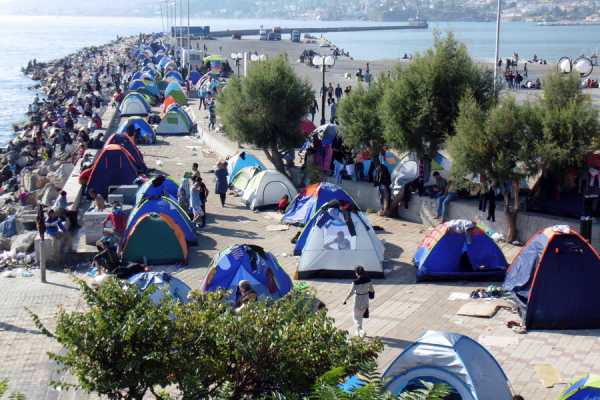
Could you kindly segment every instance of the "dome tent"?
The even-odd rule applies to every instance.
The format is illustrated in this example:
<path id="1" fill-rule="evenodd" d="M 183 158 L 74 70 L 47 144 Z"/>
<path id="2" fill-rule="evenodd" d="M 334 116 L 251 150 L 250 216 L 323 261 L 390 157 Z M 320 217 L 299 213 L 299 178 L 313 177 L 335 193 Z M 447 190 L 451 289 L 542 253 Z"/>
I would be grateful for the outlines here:
<path id="1" fill-rule="evenodd" d="M 116 144 L 114 145 L 119 145 L 128 151 L 133 158 L 136 167 L 138 171 L 143 172 L 147 170 L 143 157 L 142 153 L 135 144 L 132 138 L 125 134 L 114 133 L 107 140 L 105 145 Z"/>
<path id="2" fill-rule="evenodd" d="M 600 376 L 592 375 L 586 375 L 586 376 L 579 378 L 570 384 L 558 400 L 596 400 L 600 399 Z"/>
<path id="3" fill-rule="evenodd" d="M 265 170 L 266 168 L 260 160 L 250 153 L 243 151 L 236 154 L 227 160 L 228 179 L 230 184 L 239 171 L 243 168 L 248 167 L 255 167 L 261 170 Z"/>
<path id="4" fill-rule="evenodd" d="M 294 249 L 294 255 L 301 256 L 298 271 L 298 278 L 325 277 L 354 277 L 354 269 L 358 266 L 363 266 L 372 278 L 383 278 L 384 247 L 366 218 L 355 209 L 342 207 L 339 202 L 334 200 L 324 205 L 309 222 L 299 236 Z"/>
<path id="5" fill-rule="evenodd" d="M 324 204 L 330 201 L 335 200 L 348 203 L 357 208 L 355 201 L 339 186 L 331 183 L 323 183 L 316 183 L 308 186 L 293 199 L 283 215 L 282 222 L 292 224 L 305 225 Z"/>
<path id="6" fill-rule="evenodd" d="M 280 199 L 286 194 L 291 199 L 298 193 L 289 179 L 281 173 L 275 170 L 266 170 L 258 173 L 251 179 L 244 191 L 242 198 L 243 202 L 252 210 L 262 207 L 271 206 L 277 204 Z"/>
<path id="7" fill-rule="evenodd" d="M 158 198 L 165 196 L 169 197 L 177 202 L 177 197 L 179 186 L 172 178 L 160 175 L 146 181 L 141 185 L 136 194 L 136 204 L 138 204 L 145 199 Z"/>
<path id="8" fill-rule="evenodd" d="M 145 199 L 140 202 L 131 212 L 127 221 L 127 226 L 124 237 L 128 235 L 129 230 L 133 228 L 138 220 L 147 214 L 154 213 L 159 214 L 164 214 L 170 217 L 176 225 L 177 224 L 184 234 L 187 243 L 192 244 L 196 244 L 198 239 L 193 225 L 186 211 L 182 209 L 176 201 L 168 197 L 164 196 L 159 198 Z"/>
<path id="9" fill-rule="evenodd" d="M 414 258 L 414 262 L 417 268 L 417 280 L 457 280 L 464 279 L 487 280 L 504 280 L 507 262 L 502 252 L 493 240 L 479 227 L 471 221 L 465 220 L 453 220 L 439 225 L 427 233 L 417 249 Z"/>
<path id="10" fill-rule="evenodd" d="M 600 257 L 594 248 L 575 230 L 567 226 L 553 226 L 540 231 L 530 239 L 510 265 L 502 288 L 509 292 L 517 303 L 526 329 L 591 329 L 600 328 L 600 299 L 597 295 L 597 282 L 600 282 Z"/>
<path id="11" fill-rule="evenodd" d="M 109 186 L 118 185 L 131 185 L 138 175 L 138 170 L 133 157 L 126 149 L 119 145 L 115 144 L 109 144 L 102 149 L 93 164 L 91 170 L 87 184 L 87 190 L 92 189 L 106 198 L 108 192 Z"/>
<path id="12" fill-rule="evenodd" d="M 188 295 L 191 290 L 189 286 L 182 281 L 165 272 L 141 272 L 129 278 L 128 282 L 133 285 L 137 286 L 139 290 L 144 291 L 154 287 L 157 287 L 150 297 L 153 303 L 159 304 L 167 292 L 174 300 L 184 303 L 188 303 Z"/>
<path id="13" fill-rule="evenodd" d="M 128 231 L 128 235 L 125 237 L 122 248 L 122 257 L 125 262 L 132 262 L 143 263 L 149 265 L 154 265 L 178 263 L 187 263 L 188 249 L 184 234 L 181 229 L 169 216 L 162 214 L 150 213 L 142 216 Z"/>
<path id="14" fill-rule="evenodd" d="M 219 289 L 232 290 L 236 298 L 239 281 L 244 280 L 249 281 L 259 298 L 279 299 L 289 292 L 293 286 L 291 279 L 278 263 L 275 257 L 270 253 L 258 246 L 244 244 L 231 247 L 221 252 L 214 258 L 210 269 L 201 286 L 204 292 L 215 291 Z"/>
<path id="15" fill-rule="evenodd" d="M 151 112 L 151 107 L 143 96 L 139 93 L 131 92 L 124 98 L 119 107 L 120 117 L 136 116 L 146 116 Z"/>
<path id="16" fill-rule="evenodd" d="M 406 349 L 392 362 L 383 375 L 386 389 L 396 395 L 420 385 L 420 380 L 435 383 L 440 382 L 448 384 L 462 400 L 511 400 L 512 396 L 507 377 L 498 363 L 490 353 L 478 343 L 469 337 L 459 334 L 446 332 L 426 331 L 416 342 Z"/>
<path id="17" fill-rule="evenodd" d="M 243 192 L 249 183 L 256 174 L 260 172 L 260 169 L 257 167 L 244 167 L 238 171 L 231 181 L 231 186 L 233 190 L 239 193 L 243 193 Z"/>
<path id="18" fill-rule="evenodd" d="M 189 116 L 181 108 L 171 107 L 162 119 L 157 128 L 155 133 L 162 135 L 186 135 L 192 132 L 192 125 Z"/>
<path id="19" fill-rule="evenodd" d="M 174 98 L 178 104 L 183 105 L 187 105 L 187 99 L 185 94 L 180 84 L 172 81 L 167 86 L 164 93 L 164 97 L 166 98 L 170 96 Z"/>
<path id="20" fill-rule="evenodd" d="M 126 120 L 122 121 L 118 128 L 116 133 L 121 134 L 125 134 L 128 130 L 131 125 L 135 131 L 135 129 L 140 129 L 140 134 L 143 141 L 142 143 L 136 143 L 137 145 L 146 144 L 154 144 L 156 141 L 156 135 L 153 128 L 148 124 L 145 119 L 138 117 L 131 117 Z"/>

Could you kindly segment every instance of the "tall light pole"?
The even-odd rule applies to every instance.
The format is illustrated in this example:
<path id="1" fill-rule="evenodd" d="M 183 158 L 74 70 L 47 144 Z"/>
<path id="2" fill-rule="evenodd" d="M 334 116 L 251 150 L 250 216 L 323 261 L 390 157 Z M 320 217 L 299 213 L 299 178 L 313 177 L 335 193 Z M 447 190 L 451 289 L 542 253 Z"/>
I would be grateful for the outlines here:
<path id="1" fill-rule="evenodd" d="M 327 56 L 325 57 L 317 55 L 317 56 L 313 57 L 312 61 L 313 65 L 320 65 L 322 70 L 321 104 L 321 125 L 324 125 L 326 123 L 325 112 L 325 100 L 326 94 L 325 75 L 327 66 L 333 66 L 335 63 L 335 58 L 332 56 Z"/>
<path id="2" fill-rule="evenodd" d="M 187 3 L 187 12 L 188 16 L 187 25 L 187 44 L 188 54 L 192 47 L 191 44 L 190 24 L 190 0 L 188 0 Z M 188 68 L 189 70 L 191 67 L 191 65 L 189 65 Z"/>
<path id="3" fill-rule="evenodd" d="M 498 63 L 500 55 L 499 56 L 500 50 L 500 37 L 501 15 L 501 4 L 502 0 L 497 0 L 497 10 L 496 33 L 496 46 L 495 50 L 494 71 L 494 93 L 496 93 L 497 80 L 498 74 Z"/>
<path id="4" fill-rule="evenodd" d="M 235 61 L 235 64 L 237 68 L 237 72 L 238 78 L 240 75 L 240 62 L 244 57 L 245 56 L 241 53 L 233 53 L 229 56 Z"/>

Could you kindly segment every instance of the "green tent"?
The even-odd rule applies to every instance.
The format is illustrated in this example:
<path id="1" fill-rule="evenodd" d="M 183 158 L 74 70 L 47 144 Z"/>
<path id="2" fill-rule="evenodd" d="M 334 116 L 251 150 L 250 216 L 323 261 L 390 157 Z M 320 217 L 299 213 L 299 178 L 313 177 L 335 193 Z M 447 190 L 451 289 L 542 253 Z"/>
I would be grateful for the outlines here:
<path id="1" fill-rule="evenodd" d="M 168 216 L 164 214 L 149 213 L 141 217 L 135 224 L 126 238 L 123 247 L 123 260 L 126 262 L 133 262 L 144 263 L 150 265 L 155 265 L 179 263 L 183 263 L 187 262 L 188 249 L 184 233 L 180 227 Z"/>

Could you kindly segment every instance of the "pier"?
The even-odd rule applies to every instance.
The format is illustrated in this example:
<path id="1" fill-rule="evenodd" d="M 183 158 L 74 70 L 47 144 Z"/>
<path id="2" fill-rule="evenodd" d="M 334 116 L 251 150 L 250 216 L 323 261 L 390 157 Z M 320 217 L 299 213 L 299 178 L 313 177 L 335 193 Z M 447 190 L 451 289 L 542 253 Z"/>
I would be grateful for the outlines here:
<path id="1" fill-rule="evenodd" d="M 378 31 L 391 30 L 403 30 L 428 29 L 427 22 L 399 25 L 362 26 L 325 27 L 280 28 L 280 34 L 290 34 L 294 31 L 298 31 L 302 34 L 307 33 L 321 33 L 344 32 Z M 235 34 L 241 37 L 246 36 L 259 36 L 261 29 L 238 29 L 215 31 L 211 32 L 208 26 L 191 26 L 189 29 L 189 34 L 194 37 L 211 37 L 215 38 L 224 37 L 229 37 Z M 173 36 L 184 36 L 188 34 L 188 26 L 173 26 L 171 32 Z M 268 33 L 272 30 L 264 28 Z"/>

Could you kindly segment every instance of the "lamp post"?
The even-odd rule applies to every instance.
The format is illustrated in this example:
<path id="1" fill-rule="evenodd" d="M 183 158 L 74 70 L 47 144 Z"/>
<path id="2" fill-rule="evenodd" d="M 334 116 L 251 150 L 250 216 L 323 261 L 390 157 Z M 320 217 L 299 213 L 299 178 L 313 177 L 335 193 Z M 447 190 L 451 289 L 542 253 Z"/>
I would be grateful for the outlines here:
<path id="1" fill-rule="evenodd" d="M 312 61 L 313 65 L 320 65 L 322 69 L 322 86 L 321 90 L 322 94 L 321 109 L 321 125 L 324 125 L 326 123 L 325 112 L 325 99 L 326 95 L 325 76 L 327 66 L 333 66 L 335 63 L 335 58 L 332 56 L 327 56 L 323 57 L 323 56 L 318 55 L 313 57 Z"/>
<path id="2" fill-rule="evenodd" d="M 500 47 L 500 37 L 501 15 L 501 4 L 502 0 L 498 0 L 497 5 L 497 10 L 496 33 L 496 46 L 495 50 L 494 71 L 494 81 L 493 83 L 494 93 L 496 93 L 498 66 Z"/>
<path id="3" fill-rule="evenodd" d="M 238 78 L 240 75 L 240 62 L 243 58 L 243 54 L 241 53 L 233 53 L 230 55 L 231 59 L 235 60 L 235 64 L 237 68 L 237 72 Z"/>

